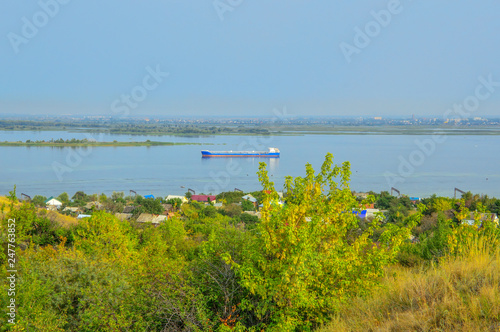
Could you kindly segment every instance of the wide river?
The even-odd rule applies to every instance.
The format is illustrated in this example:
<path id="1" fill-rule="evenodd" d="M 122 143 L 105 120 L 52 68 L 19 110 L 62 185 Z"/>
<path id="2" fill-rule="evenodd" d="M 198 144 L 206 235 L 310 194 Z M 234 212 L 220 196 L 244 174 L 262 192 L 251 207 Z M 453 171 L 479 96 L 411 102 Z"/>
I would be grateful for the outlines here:
<path id="1" fill-rule="evenodd" d="M 459 136 L 455 135 L 436 137 L 429 135 L 332 135 L 268 136 L 195 136 L 189 137 L 120 135 L 41 131 L 34 132 L 13 131 L 0 133 L 0 141 L 15 141 L 84 138 L 94 138 L 100 141 L 160 141 L 198 143 L 202 145 L 190 145 L 147 147 L 96 147 L 87 149 L 42 147 L 0 147 L 0 195 L 6 195 L 17 184 L 17 194 L 55 196 L 65 191 L 71 196 L 77 191 L 81 190 L 89 194 L 123 191 L 127 196 L 131 189 L 142 195 L 152 194 L 158 196 L 185 193 L 189 188 L 198 193 L 216 193 L 238 189 L 249 191 L 261 189 L 256 173 L 260 162 L 267 162 L 270 177 L 278 190 L 282 189 L 285 176 L 305 176 L 305 163 L 311 163 L 318 172 L 327 152 L 332 152 L 336 164 L 346 161 L 351 162 L 351 189 L 357 191 L 390 191 L 393 186 L 405 195 L 425 197 L 435 194 L 453 197 L 454 188 L 492 196 L 500 197 L 500 175 L 499 158 L 500 136 L 476 135 Z M 280 159 L 252 158 L 202 158 L 200 150 L 267 150 L 267 147 L 278 147 L 282 153 Z"/>

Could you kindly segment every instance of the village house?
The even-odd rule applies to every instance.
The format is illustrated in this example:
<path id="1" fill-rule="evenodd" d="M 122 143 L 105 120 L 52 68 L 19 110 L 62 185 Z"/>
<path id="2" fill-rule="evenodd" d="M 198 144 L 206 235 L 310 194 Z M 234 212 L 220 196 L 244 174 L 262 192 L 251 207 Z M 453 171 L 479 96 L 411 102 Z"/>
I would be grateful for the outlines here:
<path id="1" fill-rule="evenodd" d="M 131 214 L 133 213 L 115 213 L 115 217 L 116 217 L 121 221 L 123 221 L 131 219 L 133 215 Z"/>
<path id="2" fill-rule="evenodd" d="M 173 195 L 169 195 L 164 199 L 167 201 L 171 199 L 180 199 L 183 204 L 188 202 L 188 199 L 184 196 Z"/>
<path id="3" fill-rule="evenodd" d="M 150 223 L 156 225 L 158 225 L 163 222 L 167 220 L 167 215 L 157 215 L 145 213 L 143 213 L 138 217 L 137 222 L 140 223 Z"/>
<path id="4" fill-rule="evenodd" d="M 250 194 L 249 194 L 242 196 L 242 200 L 245 200 L 251 202 L 254 206 L 256 209 L 258 206 L 258 201 L 255 197 Z"/>
<path id="5" fill-rule="evenodd" d="M 358 193 L 353 193 L 354 196 L 361 199 L 365 199 L 368 198 L 369 194 L 369 193 L 364 192 L 360 192 Z"/>
<path id="6" fill-rule="evenodd" d="M 133 212 L 136 208 L 135 206 L 125 206 L 122 212 L 126 214 L 129 214 Z"/>
<path id="7" fill-rule="evenodd" d="M 82 213 L 81 208 L 77 207 L 66 207 L 61 211 L 65 212 L 78 213 Z"/>
<path id="8" fill-rule="evenodd" d="M 215 202 L 216 200 L 216 196 L 214 195 L 192 195 L 191 198 L 191 200 L 203 203 L 210 202 Z"/>
<path id="9" fill-rule="evenodd" d="M 101 203 L 97 201 L 93 201 L 86 204 L 85 207 L 88 210 L 94 209 L 97 210 L 102 210 L 104 207 L 105 206 Z"/>
<path id="10" fill-rule="evenodd" d="M 58 200 L 51 196 L 51 197 L 46 200 L 45 203 L 48 210 L 57 210 L 61 208 L 63 204 Z"/>
<path id="11" fill-rule="evenodd" d="M 366 208 L 358 212 L 356 211 L 354 211 L 354 215 L 355 214 L 361 219 L 372 219 L 376 217 L 376 214 L 380 212 L 380 210 L 378 209 L 370 208 Z"/>
<path id="12" fill-rule="evenodd" d="M 496 224 L 497 226 L 499 223 L 499 219 L 496 213 L 488 213 L 470 212 L 468 218 L 462 220 L 462 224 L 472 225 L 471 226 L 476 224 L 476 219 L 477 217 L 479 226 L 481 226 L 482 225 L 484 221 L 490 221 Z"/>

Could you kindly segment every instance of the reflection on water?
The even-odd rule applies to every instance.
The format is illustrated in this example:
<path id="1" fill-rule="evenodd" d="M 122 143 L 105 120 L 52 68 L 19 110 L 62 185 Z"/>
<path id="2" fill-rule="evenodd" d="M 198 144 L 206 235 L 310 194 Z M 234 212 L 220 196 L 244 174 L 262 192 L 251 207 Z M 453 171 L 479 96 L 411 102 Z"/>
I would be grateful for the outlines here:
<path id="1" fill-rule="evenodd" d="M 279 162 L 280 158 L 258 157 L 207 157 L 203 158 L 202 156 L 201 160 L 202 164 L 207 164 L 214 163 L 219 165 L 223 165 L 228 163 L 233 164 L 241 164 L 245 163 L 254 165 L 258 165 L 262 162 L 266 163 L 268 171 L 273 172 L 278 170 L 279 166 Z"/>

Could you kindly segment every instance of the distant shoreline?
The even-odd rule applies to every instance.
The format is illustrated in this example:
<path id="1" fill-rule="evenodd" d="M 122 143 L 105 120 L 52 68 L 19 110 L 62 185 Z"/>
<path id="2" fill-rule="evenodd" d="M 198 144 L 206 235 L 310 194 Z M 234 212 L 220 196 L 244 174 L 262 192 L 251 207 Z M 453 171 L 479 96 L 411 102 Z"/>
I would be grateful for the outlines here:
<path id="1" fill-rule="evenodd" d="M 115 135 L 165 136 L 189 137 L 192 136 L 292 136 L 315 135 L 452 135 L 495 136 L 500 135 L 500 128 L 494 127 L 440 127 L 424 126 L 416 127 L 394 126 L 364 126 L 360 127 L 348 126 L 337 126 L 333 127 L 323 126 L 281 126 L 277 128 L 265 128 L 269 130 L 267 133 L 245 132 L 221 132 L 211 133 L 203 132 L 183 133 L 150 131 L 146 130 L 140 131 L 125 131 L 103 130 L 96 128 L 88 128 L 76 130 L 72 128 L 61 129 L 49 128 L 27 129 L 4 129 L 0 128 L 0 132 L 24 131 L 53 131 L 73 133 L 87 133 L 94 134 L 105 133 Z M 184 143 L 150 142 L 153 144 L 147 144 L 144 142 L 130 142 L 128 146 L 190 144 L 195 143 Z M 25 145 L 18 142 L 0 142 L 0 146 L 16 146 Z M 102 142 L 106 146 L 115 143 L 111 142 Z M 131 143 L 139 143 L 139 145 Z M 29 144 L 33 146 L 37 145 Z"/>
<path id="2" fill-rule="evenodd" d="M 41 132 L 53 131 L 58 132 L 118 135 L 165 136 L 185 137 L 236 136 L 292 136 L 315 135 L 472 135 L 491 136 L 500 135 L 500 119 L 484 119 L 480 118 L 455 120 L 435 119 L 408 120 L 372 119 L 321 119 L 279 118 L 273 119 L 221 120 L 192 120 L 188 122 L 179 120 L 161 120 L 157 119 L 153 121 L 134 119 L 123 120 L 111 119 L 92 120 L 88 119 L 59 119 L 25 120 L 16 119 L 4 120 L 0 119 L 0 132 L 22 131 Z"/>

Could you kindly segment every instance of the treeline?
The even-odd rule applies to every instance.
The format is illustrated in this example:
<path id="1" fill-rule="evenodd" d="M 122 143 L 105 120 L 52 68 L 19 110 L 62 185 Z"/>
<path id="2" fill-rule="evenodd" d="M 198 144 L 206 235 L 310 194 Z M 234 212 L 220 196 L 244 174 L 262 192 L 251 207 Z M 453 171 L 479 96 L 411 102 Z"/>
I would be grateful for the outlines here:
<path id="1" fill-rule="evenodd" d="M 219 210 L 210 203 L 191 202 L 180 205 L 174 217 L 157 226 L 120 220 L 105 211 L 94 211 L 91 217 L 64 227 L 50 219 L 45 210 L 36 208 L 33 203 L 16 203 L 15 190 L 9 197 L 9 204 L 2 205 L 2 224 L 0 239 L 7 244 L 7 220 L 16 220 L 16 268 L 19 274 L 16 286 L 17 326 L 8 324 L 6 315 L 0 315 L 0 330 L 90 331 L 305 331 L 317 329 L 342 313 L 354 299 L 367 298 L 380 288 L 388 267 L 401 264 L 406 266 L 439 264 L 446 257 L 459 255 L 470 248 L 474 239 L 484 238 L 493 245 L 497 245 L 500 234 L 496 221 L 483 217 L 487 211 L 481 197 L 454 199 L 434 197 L 424 204 L 418 202 L 407 204 L 406 198 L 394 198 L 384 193 L 361 200 L 355 197 L 349 187 L 350 168 L 347 162 L 339 166 L 333 164 L 332 155 L 328 154 L 320 172 L 316 174 L 310 165 L 306 165 L 306 177 L 286 178 L 283 202 L 279 197 L 262 162 L 258 174 L 263 190 L 254 194 L 262 205 L 261 218 L 246 219 L 232 209 L 244 193 L 222 193 L 217 198 L 225 203 Z M 123 204 L 128 202 L 152 209 L 164 199 L 128 198 L 117 192 L 109 197 L 92 197 L 78 191 L 66 204 L 82 204 L 95 198 Z M 382 213 L 368 219 L 361 219 L 355 213 L 371 203 L 396 209 L 384 218 Z M 7 280 L 3 277 L 0 306 L 5 309 L 9 301 Z M 8 269 L 5 252 L 0 260 L 4 272 Z M 494 323 L 495 315 L 481 319 Z M 400 204 L 407 210 L 397 211 Z"/>
<path id="2" fill-rule="evenodd" d="M 202 135 L 225 134 L 254 134 L 267 135 L 271 132 L 266 128 L 253 125 L 251 126 L 227 126 L 203 124 L 196 125 L 192 124 L 173 124 L 166 122 L 146 122 L 142 121 L 130 122 L 119 122 L 111 120 L 103 121 L 87 121 L 57 120 L 36 121 L 26 120 L 0 120 L 0 130 L 17 130 L 21 131 L 30 130 L 67 130 L 69 129 L 87 132 L 103 132 L 115 134 L 124 134 L 177 135 Z"/>
<path id="3" fill-rule="evenodd" d="M 68 139 L 65 140 L 61 138 L 59 139 L 51 139 L 46 141 L 44 140 L 26 140 L 25 143 L 33 143 L 37 144 L 42 143 L 49 143 L 68 144 L 83 144 L 92 142 L 96 142 L 95 141 L 91 141 L 85 138 L 86 139 L 74 139 L 76 138 Z"/>

